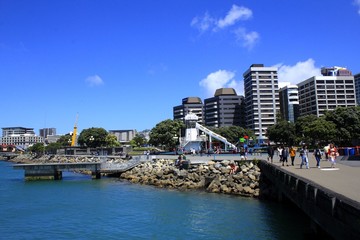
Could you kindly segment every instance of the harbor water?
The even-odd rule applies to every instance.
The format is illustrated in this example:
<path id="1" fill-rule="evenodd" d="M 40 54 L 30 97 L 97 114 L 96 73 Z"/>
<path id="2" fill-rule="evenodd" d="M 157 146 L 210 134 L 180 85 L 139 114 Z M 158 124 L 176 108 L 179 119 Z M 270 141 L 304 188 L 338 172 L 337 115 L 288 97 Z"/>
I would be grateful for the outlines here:
<path id="1" fill-rule="evenodd" d="M 63 173 L 63 179 L 59 181 L 24 181 L 24 171 L 12 169 L 12 163 L 0 161 L 0 239 L 188 239 L 304 239 L 308 237 L 309 221 L 303 213 L 294 206 L 249 198 L 208 193 L 199 191 L 188 191 L 184 192 L 128 183 L 115 178 L 103 178 L 99 180 L 91 180 L 90 176 L 73 173 Z"/>

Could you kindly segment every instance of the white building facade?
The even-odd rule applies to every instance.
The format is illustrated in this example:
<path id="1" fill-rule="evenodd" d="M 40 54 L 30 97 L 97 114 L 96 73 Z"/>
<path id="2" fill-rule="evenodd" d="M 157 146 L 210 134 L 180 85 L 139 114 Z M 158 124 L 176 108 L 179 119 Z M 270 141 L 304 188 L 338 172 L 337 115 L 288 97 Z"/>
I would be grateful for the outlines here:
<path id="1" fill-rule="evenodd" d="M 347 107 L 356 106 L 356 102 L 354 78 L 349 71 L 345 72 L 343 70 L 342 74 L 330 72 L 325 72 L 326 69 L 322 69 L 322 73 L 327 76 L 315 76 L 308 79 L 298 84 L 299 92 L 299 100 L 300 116 L 312 114 L 318 116 L 318 117 L 324 115 L 325 111 L 329 110 L 333 110 L 338 107 Z"/>
<path id="2" fill-rule="evenodd" d="M 262 64 L 252 64 L 248 70 L 243 74 L 244 80 L 245 104 L 246 127 L 254 131 L 259 143 L 264 143 L 267 139 L 266 134 L 267 128 L 275 124 L 276 122 L 276 115 L 280 113 L 279 93 L 278 84 L 278 76 L 276 67 L 266 67 Z"/>
<path id="3" fill-rule="evenodd" d="M 43 138 L 39 136 L 36 136 L 33 128 L 17 127 L 5 127 L 7 128 L 2 128 L 2 135 L 0 144 L 5 145 L 14 145 L 22 148 L 25 149 L 34 144 L 43 142 Z"/>

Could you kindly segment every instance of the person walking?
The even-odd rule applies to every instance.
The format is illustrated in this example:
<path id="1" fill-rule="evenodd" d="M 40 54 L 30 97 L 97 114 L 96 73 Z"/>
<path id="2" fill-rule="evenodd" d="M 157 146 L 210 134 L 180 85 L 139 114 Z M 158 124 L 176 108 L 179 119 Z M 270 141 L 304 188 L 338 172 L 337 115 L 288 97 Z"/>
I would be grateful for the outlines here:
<path id="1" fill-rule="evenodd" d="M 334 167 L 336 164 L 336 157 L 339 155 L 337 149 L 332 142 L 329 146 L 328 154 L 331 162 L 331 168 L 335 168 Z"/>
<path id="2" fill-rule="evenodd" d="M 270 162 L 273 163 L 274 149 L 270 144 L 269 142 L 268 144 L 267 150 L 268 156 L 268 161 L 272 161 Z"/>
<path id="3" fill-rule="evenodd" d="M 314 151 L 314 155 L 317 163 L 316 167 L 319 168 L 320 168 L 320 162 L 322 153 L 321 152 L 319 144 L 315 149 Z"/>
<path id="4" fill-rule="evenodd" d="M 292 145 L 289 151 L 289 153 L 291 160 L 291 165 L 294 166 L 294 162 L 296 154 L 296 150 Z"/>
<path id="5" fill-rule="evenodd" d="M 277 149 L 279 157 L 279 161 L 282 162 L 283 162 L 282 157 L 283 147 L 281 146 L 280 145 Z"/>
<path id="6" fill-rule="evenodd" d="M 300 167 L 301 169 L 303 165 L 306 165 L 306 169 L 309 169 L 308 154 L 307 146 L 305 144 L 302 149 L 300 151 L 300 156 L 302 161 L 301 162 Z"/>
<path id="7" fill-rule="evenodd" d="M 329 159 L 328 150 L 329 152 L 329 144 L 324 147 L 325 160 L 328 161 Z"/>
<path id="8" fill-rule="evenodd" d="M 286 161 L 286 166 L 290 166 L 288 164 L 289 148 L 288 147 L 284 147 L 282 151 L 282 165 L 283 167 Z"/>

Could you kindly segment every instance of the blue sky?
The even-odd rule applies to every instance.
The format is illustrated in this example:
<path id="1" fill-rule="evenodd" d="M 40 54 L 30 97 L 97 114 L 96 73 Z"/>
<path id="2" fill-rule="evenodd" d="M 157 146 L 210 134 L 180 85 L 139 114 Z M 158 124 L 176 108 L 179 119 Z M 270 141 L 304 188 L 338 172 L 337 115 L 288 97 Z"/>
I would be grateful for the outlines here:
<path id="1" fill-rule="evenodd" d="M 177 0 L 168 1 L 164 0 L 143 1 L 135 0 L 63 0 L 59 1 L 37 0 L 0 0 L 0 73 L 2 104 L 0 127 L 22 126 L 34 128 L 37 133 L 39 128 L 56 127 L 59 135 L 71 132 L 77 115 L 79 131 L 92 127 L 102 127 L 107 130 L 126 129 L 152 129 L 158 122 L 172 118 L 172 106 L 180 105 L 183 97 L 197 96 L 203 99 L 212 96 L 218 87 L 234 87 L 239 94 L 243 94 L 243 74 L 253 62 L 279 67 L 279 81 L 297 83 L 319 73 L 321 66 L 345 66 L 355 74 L 360 72 L 359 56 L 360 50 L 360 0 L 304 0 L 300 1 L 280 0 L 245 0 L 241 1 Z"/>

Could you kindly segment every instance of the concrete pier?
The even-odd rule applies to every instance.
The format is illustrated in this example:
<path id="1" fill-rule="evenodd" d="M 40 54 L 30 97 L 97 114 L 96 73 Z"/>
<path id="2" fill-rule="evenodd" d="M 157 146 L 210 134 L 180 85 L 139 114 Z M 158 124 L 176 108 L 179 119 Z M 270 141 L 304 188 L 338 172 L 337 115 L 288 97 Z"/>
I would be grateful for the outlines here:
<path id="1" fill-rule="evenodd" d="M 324 231 L 335 239 L 360 239 L 360 207 L 359 198 L 353 195 L 359 195 L 358 186 L 353 186 L 350 182 L 346 183 L 343 179 L 336 178 L 337 173 L 346 176 L 346 169 L 349 175 L 352 169 L 346 166 L 341 166 L 342 174 L 339 169 L 331 170 L 329 167 L 323 170 L 315 168 L 309 169 L 301 169 L 297 167 L 283 167 L 278 164 L 272 164 L 262 160 L 259 164 L 262 173 L 262 177 L 268 179 L 272 184 L 275 196 L 280 202 L 285 198 L 290 200 L 306 213 L 311 218 L 315 230 L 320 227 Z M 344 183 L 341 190 L 334 191 L 331 188 Z M 317 180 L 326 181 L 331 185 L 324 184 L 320 185 Z M 304 177 L 303 174 L 315 176 L 312 178 Z M 354 177 L 359 180 L 359 175 Z M 359 186 L 360 180 L 357 184 Z"/>
<path id="2" fill-rule="evenodd" d="M 97 179 L 101 178 L 101 163 L 50 163 L 46 164 L 19 164 L 13 165 L 14 169 L 21 169 L 25 170 L 25 180 L 58 180 L 62 179 L 62 171 L 91 171 L 91 175 L 93 179 Z"/>

